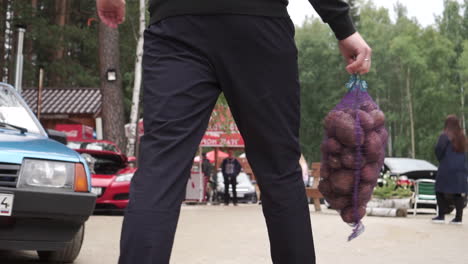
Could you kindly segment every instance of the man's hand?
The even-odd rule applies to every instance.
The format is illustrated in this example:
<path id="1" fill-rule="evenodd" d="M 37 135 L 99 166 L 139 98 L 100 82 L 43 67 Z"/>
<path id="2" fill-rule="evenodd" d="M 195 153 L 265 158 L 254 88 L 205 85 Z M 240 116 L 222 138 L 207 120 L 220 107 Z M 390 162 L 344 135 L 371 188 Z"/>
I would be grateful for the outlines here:
<path id="1" fill-rule="evenodd" d="M 371 56 L 372 50 L 367 44 L 358 32 L 357 32 L 343 40 L 339 41 L 339 47 L 342 54 L 345 58 L 347 62 L 346 70 L 351 74 L 357 74 L 355 73 L 364 74 L 369 72 L 371 64 Z"/>
<path id="2" fill-rule="evenodd" d="M 125 18 L 125 0 L 96 0 L 98 14 L 102 22 L 108 26 L 112 28 L 117 28 L 118 24 L 122 23 Z"/>

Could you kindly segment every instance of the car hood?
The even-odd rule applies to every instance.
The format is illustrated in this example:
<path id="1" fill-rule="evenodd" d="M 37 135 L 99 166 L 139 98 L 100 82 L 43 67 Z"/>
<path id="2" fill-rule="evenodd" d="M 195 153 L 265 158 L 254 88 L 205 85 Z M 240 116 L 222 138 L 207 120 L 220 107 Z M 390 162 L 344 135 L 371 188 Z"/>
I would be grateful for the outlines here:
<path id="1" fill-rule="evenodd" d="M 85 153 L 89 154 L 93 156 L 99 157 L 106 158 L 113 160 L 118 163 L 121 163 L 123 168 L 124 167 L 125 167 L 127 161 L 124 155 L 119 153 L 108 151 L 95 150 L 81 149 L 75 149 L 76 152 L 81 153 Z"/>
<path id="2" fill-rule="evenodd" d="M 412 172 L 437 172 L 437 167 L 429 162 L 424 160 L 413 159 L 407 158 L 385 158 L 384 164 L 388 167 L 392 174 L 404 174 Z"/>
<path id="3" fill-rule="evenodd" d="M 21 164 L 24 158 L 32 158 L 54 160 L 70 162 L 80 162 L 81 160 L 80 155 L 59 142 L 52 140 L 44 136 L 27 133 L 23 134 L 12 131 L 2 131 L 0 134 L 0 152 L 1 162 Z"/>

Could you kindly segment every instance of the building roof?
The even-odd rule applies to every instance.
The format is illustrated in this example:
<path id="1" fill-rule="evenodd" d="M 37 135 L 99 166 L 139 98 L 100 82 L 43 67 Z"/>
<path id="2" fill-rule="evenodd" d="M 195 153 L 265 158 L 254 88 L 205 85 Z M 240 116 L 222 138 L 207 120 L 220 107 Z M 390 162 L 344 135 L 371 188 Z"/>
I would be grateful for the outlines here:
<path id="1" fill-rule="evenodd" d="M 99 88 L 66 88 L 62 89 L 54 88 L 44 88 L 42 92 L 42 103 L 41 114 L 96 114 L 100 112 L 101 108 L 101 103 L 102 97 Z M 37 111 L 37 97 L 38 89 L 24 89 L 22 92 L 22 96 L 31 109 L 35 112 Z"/>

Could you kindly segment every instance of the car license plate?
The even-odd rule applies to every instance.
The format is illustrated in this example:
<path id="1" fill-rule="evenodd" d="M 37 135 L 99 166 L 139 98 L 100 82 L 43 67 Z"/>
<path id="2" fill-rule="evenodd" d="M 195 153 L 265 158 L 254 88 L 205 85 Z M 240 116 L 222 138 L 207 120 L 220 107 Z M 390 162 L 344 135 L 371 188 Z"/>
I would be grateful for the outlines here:
<path id="1" fill-rule="evenodd" d="M 12 212 L 13 204 L 13 200 L 14 196 L 15 195 L 11 194 L 0 193 L 0 216 L 11 216 Z"/>
<path id="2" fill-rule="evenodd" d="M 236 194 L 237 198 L 243 198 L 244 197 L 244 193 L 241 193 L 237 192 Z M 230 192 L 231 197 L 233 197 L 233 192 Z"/>
<path id="3" fill-rule="evenodd" d="M 92 187 L 91 192 L 99 196 L 102 194 L 102 188 L 100 187 Z"/>

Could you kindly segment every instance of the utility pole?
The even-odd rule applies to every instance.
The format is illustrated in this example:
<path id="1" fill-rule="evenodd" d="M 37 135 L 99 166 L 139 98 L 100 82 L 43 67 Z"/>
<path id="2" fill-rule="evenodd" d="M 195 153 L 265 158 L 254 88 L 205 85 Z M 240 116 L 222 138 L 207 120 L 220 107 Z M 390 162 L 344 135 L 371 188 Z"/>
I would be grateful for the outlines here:
<path id="1" fill-rule="evenodd" d="M 17 56 L 16 63 L 15 78 L 15 82 L 14 84 L 17 91 L 21 94 L 22 88 L 23 65 L 23 52 L 24 40 L 24 36 L 26 29 L 23 27 L 18 27 L 18 35 Z"/>
<path id="2" fill-rule="evenodd" d="M 130 133 L 127 145 L 127 156 L 135 156 L 135 145 L 137 141 L 138 133 L 136 132 L 138 128 L 138 120 L 140 92 L 141 85 L 142 79 L 142 68 L 143 46 L 144 41 L 143 37 L 146 24 L 146 0 L 139 0 L 140 4 L 139 13 L 140 13 L 139 26 L 139 36 L 137 45 L 136 58 L 134 78 L 134 83 L 132 99 L 132 104 L 130 116 Z"/>

